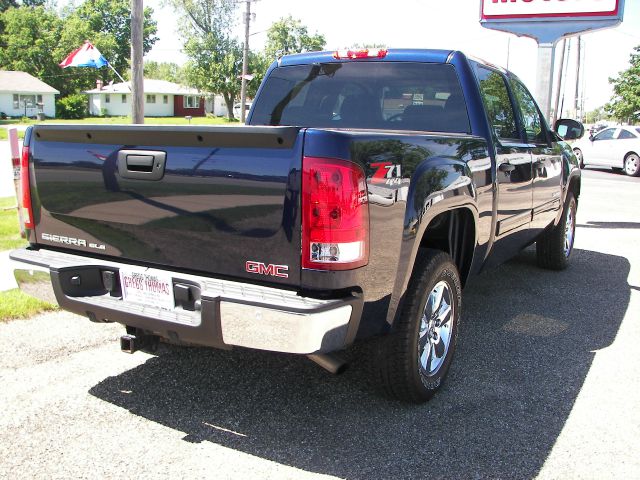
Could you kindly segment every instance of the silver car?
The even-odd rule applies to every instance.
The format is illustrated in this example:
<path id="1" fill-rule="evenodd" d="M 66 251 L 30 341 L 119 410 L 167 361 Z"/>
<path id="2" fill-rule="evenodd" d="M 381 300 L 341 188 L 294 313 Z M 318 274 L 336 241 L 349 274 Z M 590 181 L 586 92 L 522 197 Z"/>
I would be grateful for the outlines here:
<path id="1" fill-rule="evenodd" d="M 574 151 L 580 162 L 581 169 L 587 165 L 610 167 L 618 171 L 623 171 L 630 176 L 640 176 L 640 126 L 623 126 L 606 128 L 592 136 L 578 140 L 572 145 Z"/>

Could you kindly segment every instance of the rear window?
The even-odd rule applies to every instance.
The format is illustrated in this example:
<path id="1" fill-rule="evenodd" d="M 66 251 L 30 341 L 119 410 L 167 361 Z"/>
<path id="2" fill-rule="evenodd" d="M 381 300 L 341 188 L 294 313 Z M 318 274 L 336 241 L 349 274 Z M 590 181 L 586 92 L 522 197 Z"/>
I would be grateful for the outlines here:
<path id="1" fill-rule="evenodd" d="M 354 62 L 350 63 L 334 63 L 281 67 L 271 72 L 255 105 L 251 125 L 283 125 L 309 127 L 380 129 L 431 131 L 458 133 L 469 133 L 470 129 L 466 106 L 458 78 L 453 65 L 397 62 Z"/>

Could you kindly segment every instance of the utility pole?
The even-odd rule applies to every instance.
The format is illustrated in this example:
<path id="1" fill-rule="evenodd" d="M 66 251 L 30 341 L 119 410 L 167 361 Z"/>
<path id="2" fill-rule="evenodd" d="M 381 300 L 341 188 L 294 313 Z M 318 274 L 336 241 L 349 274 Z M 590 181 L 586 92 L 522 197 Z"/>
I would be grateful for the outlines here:
<path id="1" fill-rule="evenodd" d="M 131 69 L 132 73 L 131 77 L 132 89 L 132 124 L 144 124 L 144 99 L 143 66 L 143 0 L 131 0 Z"/>
<path id="2" fill-rule="evenodd" d="M 560 69 L 558 77 L 557 94 L 556 92 L 555 106 L 551 123 L 551 125 L 555 125 L 555 121 L 562 117 L 562 112 L 558 111 L 563 84 L 563 77 L 565 56 L 566 46 L 566 39 L 562 39 L 562 48 L 560 64 Z"/>
<path id="3" fill-rule="evenodd" d="M 248 63 L 249 43 L 250 30 L 251 12 L 251 0 L 246 0 L 245 23 L 245 39 L 243 51 L 242 76 L 241 83 L 241 108 L 240 119 L 241 123 L 244 123 L 246 114 L 245 109 L 247 86 Z"/>
<path id="4" fill-rule="evenodd" d="M 575 118 L 579 120 L 579 116 L 578 113 L 580 105 L 579 100 L 580 81 L 581 59 L 581 38 L 579 35 L 577 38 L 576 73 L 575 96 Z"/>

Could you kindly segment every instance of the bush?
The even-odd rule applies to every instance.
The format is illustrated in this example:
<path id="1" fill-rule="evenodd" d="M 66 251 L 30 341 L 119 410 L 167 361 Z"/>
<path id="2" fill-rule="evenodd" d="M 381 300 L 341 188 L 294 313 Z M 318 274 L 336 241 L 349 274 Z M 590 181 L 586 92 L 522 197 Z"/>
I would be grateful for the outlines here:
<path id="1" fill-rule="evenodd" d="M 56 115 L 58 118 L 69 119 L 81 119 L 87 116 L 87 99 L 85 95 L 81 94 L 72 94 L 64 98 L 58 100 L 56 107 Z"/>

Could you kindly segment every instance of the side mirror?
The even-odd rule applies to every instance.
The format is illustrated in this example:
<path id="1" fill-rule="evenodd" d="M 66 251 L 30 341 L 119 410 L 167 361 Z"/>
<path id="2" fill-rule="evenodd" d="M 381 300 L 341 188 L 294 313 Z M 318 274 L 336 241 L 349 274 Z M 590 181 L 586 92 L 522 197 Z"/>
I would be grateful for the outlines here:
<path id="1" fill-rule="evenodd" d="M 557 134 L 565 140 L 575 140 L 581 138 L 584 134 L 585 130 L 583 124 L 575 120 L 571 119 L 560 119 L 555 122 L 554 129 Z"/>

